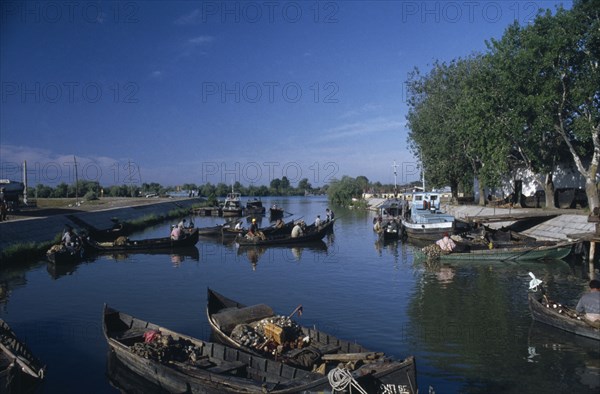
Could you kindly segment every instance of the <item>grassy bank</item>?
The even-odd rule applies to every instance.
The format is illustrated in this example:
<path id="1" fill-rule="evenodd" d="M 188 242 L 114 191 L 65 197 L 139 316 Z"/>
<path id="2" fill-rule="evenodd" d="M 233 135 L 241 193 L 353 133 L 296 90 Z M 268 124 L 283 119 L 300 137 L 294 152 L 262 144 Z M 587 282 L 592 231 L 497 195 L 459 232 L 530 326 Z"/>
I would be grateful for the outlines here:
<path id="1" fill-rule="evenodd" d="M 0 266 L 17 263 L 24 260 L 39 259 L 43 258 L 46 252 L 51 246 L 60 242 L 62 234 L 57 234 L 51 241 L 43 242 L 29 242 L 13 244 L 1 251 L 0 256 Z M 165 215 L 157 215 L 153 214 L 142 216 L 133 220 L 122 222 L 129 233 L 142 230 L 149 226 L 161 223 L 168 220 L 177 219 L 189 215 L 192 210 L 188 208 L 179 208 L 168 211 Z"/>

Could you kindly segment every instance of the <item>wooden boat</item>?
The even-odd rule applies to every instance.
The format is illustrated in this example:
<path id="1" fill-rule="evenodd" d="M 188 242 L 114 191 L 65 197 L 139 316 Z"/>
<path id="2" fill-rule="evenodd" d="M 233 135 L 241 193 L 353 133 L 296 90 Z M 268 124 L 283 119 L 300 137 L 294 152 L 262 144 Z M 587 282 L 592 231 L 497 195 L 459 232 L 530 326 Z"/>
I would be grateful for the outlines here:
<path id="1" fill-rule="evenodd" d="M 288 221 L 290 222 L 284 223 L 282 227 L 275 227 L 275 225 L 259 228 L 259 232 L 261 232 L 268 237 L 278 235 L 290 235 L 295 224 L 294 221 Z M 222 227 L 222 233 L 223 237 L 228 238 L 235 238 L 239 236 L 243 236 L 247 233 L 247 229 L 240 230 L 236 230 L 230 227 Z"/>
<path id="2" fill-rule="evenodd" d="M 108 242 L 113 241 L 122 236 L 127 236 L 130 232 L 127 228 L 123 223 L 115 223 L 112 228 L 106 229 L 98 229 L 92 226 L 88 225 L 84 226 L 89 236 L 98 241 L 99 242 Z"/>
<path id="3" fill-rule="evenodd" d="M 397 240 L 403 237 L 402 225 L 395 220 L 390 220 L 381 227 L 381 232 L 379 233 L 383 240 L 388 241 Z"/>
<path id="4" fill-rule="evenodd" d="M 271 221 L 275 221 L 276 219 L 283 218 L 285 211 L 283 208 L 278 207 L 275 205 L 271 207 L 270 208 L 270 219 Z"/>
<path id="5" fill-rule="evenodd" d="M 103 243 L 97 242 L 91 239 L 86 239 L 86 244 L 92 249 L 97 252 L 109 253 L 110 252 L 125 252 L 142 251 L 163 249 L 164 250 L 172 250 L 185 247 L 194 246 L 199 241 L 199 232 L 197 228 L 182 232 L 182 237 L 178 240 L 173 240 L 169 237 L 138 240 L 130 240 L 128 239 L 123 242 L 117 242 L 119 241 Z"/>
<path id="6" fill-rule="evenodd" d="M 266 208 L 263 206 L 262 201 L 255 198 L 254 200 L 248 201 L 247 201 L 245 209 L 245 214 L 248 215 L 264 215 L 266 212 Z"/>
<path id="7" fill-rule="evenodd" d="M 385 380 L 399 392 L 403 389 L 408 393 L 416 393 L 417 389 L 415 364 L 412 356 L 400 361 L 393 361 L 382 353 L 373 352 L 356 343 L 343 340 L 312 328 L 298 326 L 294 323 L 290 324 L 289 316 L 277 316 L 269 306 L 262 304 L 247 306 L 230 299 L 208 288 L 207 301 L 207 316 L 213 332 L 216 339 L 226 345 L 252 355 L 269 358 L 275 358 L 286 365 L 292 365 L 302 369 L 313 370 L 317 369 L 328 371 L 342 361 L 353 361 L 362 360 L 367 364 L 373 362 L 375 367 L 379 363 L 396 365 L 396 372 L 403 371 L 400 375 L 394 373 L 386 378 L 379 375 L 380 385 L 371 388 L 368 392 L 386 392 L 382 385 Z M 277 321 L 282 318 L 287 321 L 285 330 L 277 332 L 276 325 L 266 323 L 264 327 L 265 332 L 269 331 L 274 336 L 255 347 L 246 340 L 243 344 L 235 339 L 235 332 L 241 327 L 246 328 L 263 324 L 261 320 Z M 305 346 L 289 349 L 288 344 L 293 342 L 295 337 L 291 331 L 300 329 L 298 338 L 304 338 Z M 284 347 L 282 352 L 277 351 L 275 357 L 271 351 L 274 346 Z M 282 337 L 286 342 L 278 345 L 277 336 Z M 263 351 L 265 345 L 269 351 Z"/>
<path id="8" fill-rule="evenodd" d="M 585 321 L 582 316 L 581 318 L 576 318 L 576 312 L 551 301 L 547 301 L 542 292 L 530 292 L 528 295 L 529 308 L 533 318 L 535 320 L 571 333 L 596 340 L 600 341 L 600 327 L 595 327 Z M 545 304 L 550 306 L 545 306 Z"/>
<path id="9" fill-rule="evenodd" d="M 218 225 L 214 226 L 204 227 L 198 228 L 198 230 L 199 236 L 208 237 L 220 237 L 224 228 L 227 228 L 227 225 Z"/>
<path id="10" fill-rule="evenodd" d="M 569 255 L 572 249 L 573 243 L 569 242 L 542 242 L 506 244 L 499 246 L 495 245 L 491 250 L 487 245 L 479 244 L 473 244 L 467 245 L 457 242 L 457 247 L 453 252 L 440 254 L 435 257 L 442 261 L 451 261 L 468 260 L 481 261 L 485 260 L 508 261 L 556 260 L 562 259 Z M 422 259 L 428 257 L 426 253 L 422 250 L 415 250 L 415 257 Z"/>
<path id="11" fill-rule="evenodd" d="M 233 186 L 231 193 L 228 193 L 225 200 L 223 205 L 221 208 L 221 215 L 225 217 L 242 216 L 243 212 L 243 208 L 241 204 L 241 194 L 233 191 Z"/>
<path id="12" fill-rule="evenodd" d="M 61 244 L 56 244 L 49 249 L 46 253 L 46 257 L 49 262 L 53 264 L 75 264 L 82 261 L 84 257 L 85 250 L 82 244 L 79 244 L 74 247 L 66 247 Z"/>
<path id="13" fill-rule="evenodd" d="M 409 239 L 430 240 L 438 240 L 447 232 L 450 234 L 454 233 L 455 221 L 454 217 L 441 211 L 440 194 L 431 192 L 412 193 L 412 202 L 407 216 L 402 219 L 402 225 L 405 232 Z"/>
<path id="14" fill-rule="evenodd" d="M 33 393 L 38 385 L 44 378 L 45 367 L 19 339 L 6 322 L 0 318 L 0 392 L 5 393 Z"/>
<path id="15" fill-rule="evenodd" d="M 325 223 L 317 228 L 313 225 L 311 226 L 307 226 L 302 236 L 296 237 L 292 237 L 291 234 L 277 234 L 267 235 L 264 239 L 257 237 L 251 239 L 241 236 L 236 237 L 236 241 L 240 246 L 263 245 L 283 245 L 300 244 L 308 242 L 312 242 L 322 240 L 325 235 L 331 232 L 334 225 L 335 219 Z"/>
<path id="16" fill-rule="evenodd" d="M 105 305 L 103 316 L 103 332 L 111 350 L 119 361 L 133 372 L 169 392 L 190 393 L 301 393 L 332 392 L 328 376 L 315 372 L 305 370 L 247 353 L 221 344 L 206 342 L 139 319 L 111 308 Z M 403 384 L 408 379 L 406 375 L 414 377 L 414 359 L 410 358 L 402 362 L 392 362 L 384 360 L 369 361 L 350 373 L 355 382 L 369 392 L 383 392 L 386 386 Z M 416 382 L 412 381 L 414 385 L 416 393 Z"/>
<path id="17" fill-rule="evenodd" d="M 117 221 L 117 219 L 113 219 L 114 224 L 111 228 L 105 229 L 99 229 L 93 226 L 81 219 L 75 215 L 67 215 L 67 217 L 73 222 L 77 224 L 80 228 L 84 229 L 87 234 L 95 240 L 99 242 L 107 242 L 116 240 L 118 237 L 125 236 L 129 235 L 130 232 L 127 225 L 123 223 Z"/>

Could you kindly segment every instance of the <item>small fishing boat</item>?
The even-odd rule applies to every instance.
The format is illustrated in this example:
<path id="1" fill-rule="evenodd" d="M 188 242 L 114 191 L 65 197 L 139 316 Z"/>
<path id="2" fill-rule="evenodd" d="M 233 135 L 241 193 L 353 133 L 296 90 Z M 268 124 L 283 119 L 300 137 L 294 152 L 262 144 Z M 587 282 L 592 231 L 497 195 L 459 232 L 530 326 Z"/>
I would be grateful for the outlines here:
<path id="1" fill-rule="evenodd" d="M 208 237 L 220 237 L 222 234 L 224 228 L 229 228 L 229 225 L 217 225 L 215 226 L 204 227 L 198 228 L 198 230 L 199 236 Z"/>
<path id="2" fill-rule="evenodd" d="M 221 215 L 224 217 L 242 216 L 243 212 L 243 208 L 241 202 L 241 194 L 234 191 L 232 185 L 232 191 L 229 193 L 227 195 L 223 205 L 220 210 L 221 210 Z"/>
<path id="3" fill-rule="evenodd" d="M 235 239 L 237 244 L 241 246 L 250 246 L 254 245 L 258 246 L 267 245 L 282 245 L 299 244 L 321 240 L 323 239 L 325 235 L 331 232 L 334 225 L 335 219 L 316 227 L 313 225 L 307 226 L 303 232 L 303 234 L 297 237 L 292 237 L 291 233 L 281 234 L 278 233 L 269 235 L 265 235 L 265 237 L 261 237 L 257 236 L 253 238 L 248 238 L 243 236 L 239 236 Z"/>
<path id="4" fill-rule="evenodd" d="M 552 301 L 547 298 L 542 291 L 528 293 L 529 308 L 533 319 L 540 322 L 574 334 L 600 341 L 600 327 L 589 323 L 574 310 L 560 304 Z"/>
<path id="5" fill-rule="evenodd" d="M 278 205 L 274 205 L 270 207 L 270 221 L 274 221 L 280 218 L 283 218 L 285 211 L 283 208 L 276 206 Z"/>
<path id="6" fill-rule="evenodd" d="M 402 219 L 402 225 L 405 232 L 409 239 L 428 240 L 438 240 L 447 232 L 452 235 L 455 227 L 455 217 L 441 211 L 440 194 L 432 192 L 419 192 L 412 194 L 412 199 L 409 211 Z"/>
<path id="7" fill-rule="evenodd" d="M 169 392 L 188 393 L 301 393 L 332 392 L 330 381 L 343 387 L 342 383 L 358 385 L 368 392 L 384 392 L 385 388 L 406 381 L 409 371 L 414 378 L 414 361 L 411 357 L 404 362 L 385 362 L 380 360 L 368 362 L 351 371 L 345 368 L 335 368 L 330 371 L 331 376 L 298 368 L 215 343 L 207 342 L 179 333 L 113 309 L 105 305 L 103 315 L 103 332 L 112 352 L 122 364 L 138 375 Z"/>
<path id="8" fill-rule="evenodd" d="M 385 224 L 381 226 L 381 231 L 379 234 L 383 240 L 387 241 L 398 240 L 403 237 L 402 225 L 395 219 L 391 219 L 393 220 L 388 220 Z"/>
<path id="9" fill-rule="evenodd" d="M 61 244 L 56 244 L 51 247 L 46 253 L 46 257 L 49 262 L 53 264 L 75 264 L 82 261 L 84 257 L 85 250 L 82 244 L 77 244 L 72 247 L 68 247 Z"/>
<path id="10" fill-rule="evenodd" d="M 277 223 L 267 227 L 260 228 L 258 232 L 262 232 L 264 236 L 268 237 L 278 235 L 290 235 L 295 224 L 293 220 L 278 226 L 277 227 Z M 239 236 L 243 236 L 247 233 L 247 229 L 237 230 L 235 228 L 227 227 L 222 227 L 222 234 L 224 238 L 235 238 Z"/>
<path id="11" fill-rule="evenodd" d="M 256 199 L 250 200 L 252 201 L 247 201 L 245 209 L 245 214 L 248 215 L 263 215 L 266 213 L 266 209 L 263 205 L 261 200 L 254 198 Z"/>
<path id="12" fill-rule="evenodd" d="M 107 253 L 114 252 L 125 252 L 142 251 L 163 249 L 164 250 L 173 250 L 186 247 L 193 246 L 199 241 L 199 232 L 197 228 L 182 230 L 182 236 L 179 240 L 174 240 L 169 237 L 137 240 L 119 239 L 113 242 L 97 242 L 90 238 L 85 239 L 86 245 L 93 250 L 97 252 Z"/>
<path id="13" fill-rule="evenodd" d="M 5 393 L 33 393 L 38 385 L 44 378 L 45 367 L 33 354 L 18 338 L 7 323 L 2 319 L 0 319 L 0 392 Z"/>
<path id="14" fill-rule="evenodd" d="M 498 245 L 494 244 L 492 248 L 485 244 L 477 243 L 463 243 L 457 242 L 457 247 L 451 252 L 434 252 L 432 257 L 430 246 L 415 251 L 415 257 L 421 259 L 433 257 L 442 261 L 460 261 L 465 260 L 482 261 L 486 260 L 507 261 L 559 260 L 567 257 L 571 252 L 573 246 L 572 242 L 563 241 L 559 242 L 549 241 L 535 241 L 537 242 L 518 243 Z"/>
<path id="15" fill-rule="evenodd" d="M 366 392 L 381 393 L 386 392 L 385 386 L 391 387 L 398 392 L 417 393 L 416 367 L 412 356 L 400 361 L 394 361 L 381 353 L 371 351 L 356 343 L 343 340 L 313 328 L 299 326 L 289 318 L 297 312 L 302 310 L 302 305 L 295 309 L 290 316 L 277 316 L 269 306 L 262 304 L 247 306 L 208 289 L 207 302 L 207 317 L 216 339 L 226 345 L 252 355 L 278 360 L 285 364 L 308 370 L 319 370 L 325 373 L 340 362 L 361 361 L 367 365 L 371 364 L 374 372 L 387 364 L 386 373 L 376 373 L 379 383 Z"/>

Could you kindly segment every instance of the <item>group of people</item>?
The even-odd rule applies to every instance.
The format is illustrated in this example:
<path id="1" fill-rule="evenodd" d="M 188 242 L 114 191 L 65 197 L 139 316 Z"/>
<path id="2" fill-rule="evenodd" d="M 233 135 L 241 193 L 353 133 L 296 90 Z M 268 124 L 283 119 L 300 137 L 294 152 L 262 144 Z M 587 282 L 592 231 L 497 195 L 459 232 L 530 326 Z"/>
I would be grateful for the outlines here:
<path id="1" fill-rule="evenodd" d="M 67 225 L 64 231 L 61 239 L 61 243 L 64 247 L 70 251 L 74 251 L 80 248 L 82 244 L 82 239 L 76 234 L 71 226 Z"/>
<path id="2" fill-rule="evenodd" d="M 194 224 L 191 220 L 189 224 L 188 224 L 186 219 L 184 218 L 176 225 L 171 226 L 171 230 L 170 237 L 173 240 L 180 240 L 184 235 L 184 229 L 193 228 Z"/>
<path id="3" fill-rule="evenodd" d="M 334 219 L 334 212 L 328 208 L 326 210 L 326 217 L 324 221 L 322 220 L 320 215 L 317 215 L 317 216 L 314 223 L 315 226 L 318 227 L 324 224 L 329 222 Z"/>

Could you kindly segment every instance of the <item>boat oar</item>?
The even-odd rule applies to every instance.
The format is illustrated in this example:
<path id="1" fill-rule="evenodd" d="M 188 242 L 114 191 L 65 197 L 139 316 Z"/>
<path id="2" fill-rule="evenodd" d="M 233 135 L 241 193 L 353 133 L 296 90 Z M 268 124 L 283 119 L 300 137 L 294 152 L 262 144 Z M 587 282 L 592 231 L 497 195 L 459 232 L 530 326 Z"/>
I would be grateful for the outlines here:
<path id="1" fill-rule="evenodd" d="M 288 319 L 291 319 L 292 316 L 297 313 L 298 313 L 299 318 L 301 316 L 303 312 L 303 308 L 302 304 L 299 304 L 294 310 L 288 317 Z"/>

